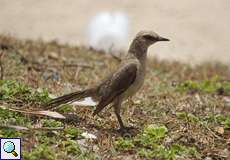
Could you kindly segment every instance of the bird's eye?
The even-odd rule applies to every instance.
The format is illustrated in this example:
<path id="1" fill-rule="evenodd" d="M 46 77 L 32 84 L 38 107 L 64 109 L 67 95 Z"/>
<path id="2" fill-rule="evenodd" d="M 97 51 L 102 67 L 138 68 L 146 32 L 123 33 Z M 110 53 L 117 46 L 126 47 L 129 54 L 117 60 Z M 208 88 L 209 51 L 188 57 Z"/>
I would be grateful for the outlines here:
<path id="1" fill-rule="evenodd" d="M 150 40 L 154 40 L 154 37 L 150 35 L 146 35 L 142 37 L 146 38 L 144 39 Z"/>

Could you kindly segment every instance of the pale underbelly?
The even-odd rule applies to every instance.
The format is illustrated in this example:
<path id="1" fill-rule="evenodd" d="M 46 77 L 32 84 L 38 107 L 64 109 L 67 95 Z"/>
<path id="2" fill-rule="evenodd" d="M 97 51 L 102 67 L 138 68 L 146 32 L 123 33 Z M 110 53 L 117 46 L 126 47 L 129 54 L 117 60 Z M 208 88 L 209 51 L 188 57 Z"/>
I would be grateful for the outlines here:
<path id="1" fill-rule="evenodd" d="M 135 92 L 138 92 L 142 86 L 144 82 L 144 75 L 139 75 L 136 79 L 134 83 L 122 94 L 122 98 L 126 99 L 127 98 L 131 97 L 137 93 Z"/>

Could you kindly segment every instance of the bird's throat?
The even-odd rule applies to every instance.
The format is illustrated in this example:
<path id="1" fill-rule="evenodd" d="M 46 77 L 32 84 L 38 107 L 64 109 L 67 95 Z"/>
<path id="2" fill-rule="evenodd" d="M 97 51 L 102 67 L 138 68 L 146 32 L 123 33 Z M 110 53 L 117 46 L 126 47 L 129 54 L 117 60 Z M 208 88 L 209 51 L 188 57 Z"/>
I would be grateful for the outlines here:
<path id="1" fill-rule="evenodd" d="M 136 58 L 142 61 L 146 59 L 148 46 L 145 46 L 147 45 L 141 43 L 136 40 L 134 40 L 130 46 L 129 51 L 128 49 L 128 54 L 134 55 Z"/>

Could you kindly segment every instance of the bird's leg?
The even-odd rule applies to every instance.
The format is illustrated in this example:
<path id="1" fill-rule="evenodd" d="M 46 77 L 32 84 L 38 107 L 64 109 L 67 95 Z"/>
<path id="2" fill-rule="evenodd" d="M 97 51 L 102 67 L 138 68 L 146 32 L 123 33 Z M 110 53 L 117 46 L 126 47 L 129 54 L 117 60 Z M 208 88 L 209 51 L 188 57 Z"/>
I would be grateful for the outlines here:
<path id="1" fill-rule="evenodd" d="M 113 105 L 115 113 L 116 116 L 119 123 L 120 128 L 119 131 L 123 133 L 127 133 L 128 132 L 130 128 L 125 126 L 120 115 L 121 101 L 122 100 L 116 100 Z"/>
<path id="2" fill-rule="evenodd" d="M 120 110 L 119 112 L 117 108 L 115 108 L 115 113 L 120 126 L 120 130 L 121 129 L 127 128 L 124 126 L 124 124 L 120 115 Z"/>
<path id="3" fill-rule="evenodd" d="M 113 105 L 114 111 L 120 126 L 120 128 L 125 128 L 124 124 L 120 115 L 121 101 L 122 100 L 117 99 L 114 103 Z"/>

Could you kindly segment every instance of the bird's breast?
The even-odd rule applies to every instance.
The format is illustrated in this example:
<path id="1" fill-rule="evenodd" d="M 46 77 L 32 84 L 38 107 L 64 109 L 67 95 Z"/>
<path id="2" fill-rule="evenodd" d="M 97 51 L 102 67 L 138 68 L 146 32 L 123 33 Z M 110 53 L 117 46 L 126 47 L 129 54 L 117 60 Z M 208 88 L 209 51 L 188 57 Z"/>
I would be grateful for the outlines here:
<path id="1" fill-rule="evenodd" d="M 144 67 L 141 63 L 140 65 L 138 65 L 136 76 L 136 78 L 132 85 L 128 88 L 126 92 L 124 92 L 123 97 L 126 98 L 133 96 L 142 86 L 144 82 L 145 74 L 145 65 Z"/>

